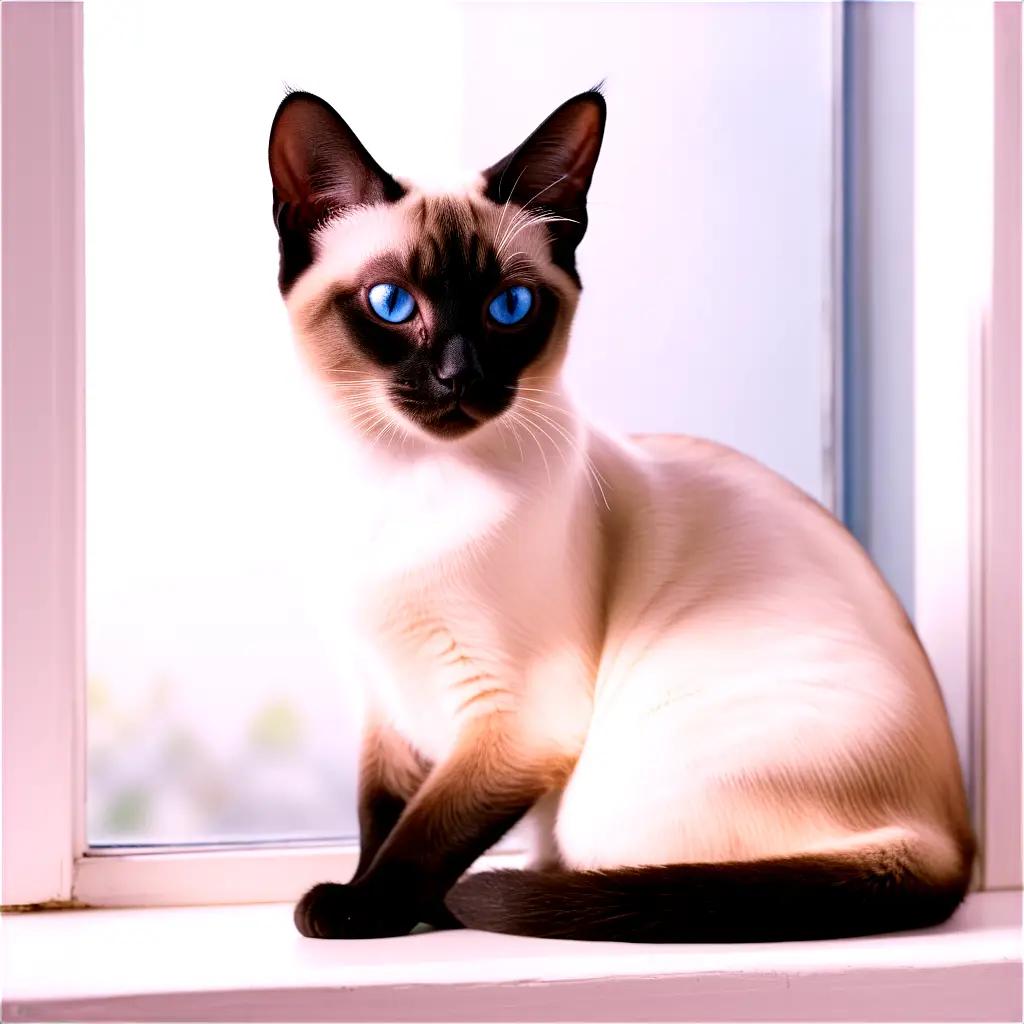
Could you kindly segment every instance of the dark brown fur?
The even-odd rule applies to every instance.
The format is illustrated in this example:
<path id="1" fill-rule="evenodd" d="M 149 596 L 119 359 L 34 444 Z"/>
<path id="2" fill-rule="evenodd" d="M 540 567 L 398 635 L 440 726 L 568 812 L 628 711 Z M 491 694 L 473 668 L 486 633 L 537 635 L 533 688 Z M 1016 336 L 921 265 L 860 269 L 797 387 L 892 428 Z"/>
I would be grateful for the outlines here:
<path id="1" fill-rule="evenodd" d="M 360 836 L 360 856 L 354 879 L 364 874 L 399 819 L 408 802 L 417 792 L 430 771 L 431 764 L 415 752 L 403 738 L 386 725 L 374 724 L 364 734 L 360 759 L 358 805 Z"/>
<path id="2" fill-rule="evenodd" d="M 518 748 L 508 737 L 501 713 L 479 720 L 468 727 L 456 752 L 443 764 L 435 766 L 381 842 L 380 837 L 394 813 L 396 793 L 382 801 L 376 785 L 365 789 L 371 800 L 363 806 L 367 819 L 363 859 L 370 859 L 349 884 L 324 883 L 311 889 L 296 906 L 294 920 L 302 935 L 323 938 L 375 937 L 406 933 L 418 922 L 457 924 L 444 909 L 444 895 L 468 867 L 493 844 L 547 791 L 564 783 L 573 766 L 564 758 L 553 755 L 543 756 Z M 380 840 L 379 849 L 370 857 L 368 848 Z"/>
<path id="3" fill-rule="evenodd" d="M 911 862 L 890 849 L 853 854 L 834 853 L 749 862 L 679 865 L 586 872 L 495 871 L 469 875 L 450 892 L 445 902 L 459 923 L 475 929 L 548 938 L 643 942 L 732 942 L 825 939 L 912 929 L 938 924 L 949 917 L 963 899 L 970 871 L 965 869 L 954 881 L 939 882 L 921 876 Z"/>

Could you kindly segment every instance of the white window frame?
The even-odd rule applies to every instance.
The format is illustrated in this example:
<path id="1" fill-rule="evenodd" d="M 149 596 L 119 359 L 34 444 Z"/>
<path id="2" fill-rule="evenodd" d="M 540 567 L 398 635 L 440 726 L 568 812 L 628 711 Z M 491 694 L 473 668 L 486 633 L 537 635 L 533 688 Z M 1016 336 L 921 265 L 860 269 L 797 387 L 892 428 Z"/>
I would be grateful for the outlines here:
<path id="1" fill-rule="evenodd" d="M 986 5 L 919 4 L 914 7 L 914 577 L 915 625 L 940 679 L 969 698 L 968 778 L 980 850 L 976 878 L 982 888 L 1021 888 L 1021 478 L 1020 153 L 1021 149 L 1020 8 L 997 3 Z M 960 56 L 958 75 L 950 75 L 948 56 L 952 49 Z M 1008 88 L 1016 72 L 1015 97 Z"/>
<path id="2" fill-rule="evenodd" d="M 347 877 L 354 865 L 354 847 L 288 844 L 165 849 L 161 852 L 89 851 L 84 830 L 83 485 L 84 403 L 82 7 L 78 4 L 7 3 L 2 6 L 3 56 L 3 544 L 2 549 L 3 711 L 3 905 L 137 906 L 291 900 L 316 880 Z M 992 33 L 967 32 L 955 98 L 940 58 L 955 16 L 945 4 L 918 7 L 915 37 L 916 79 L 915 483 L 917 515 L 914 552 L 918 629 L 940 676 L 965 680 L 974 701 L 971 760 L 982 849 L 981 887 L 1020 888 L 1020 100 L 983 153 L 961 145 L 981 110 L 991 110 Z M 999 252 L 1017 250 L 1016 276 L 992 278 L 992 203 Z M 1010 28 L 995 59 L 1020 77 L 1020 9 L 1014 45 Z M 993 178 L 991 153 L 1011 154 L 1016 138 L 1017 173 Z M 952 230 L 962 233 L 965 250 L 959 262 L 931 239 Z M 952 194 L 970 197 L 952 212 L 944 199 Z M 988 277 L 965 275 L 964 266 L 982 267 Z M 1016 201 L 1016 227 L 1004 216 Z M 979 216 L 989 230 L 972 231 Z"/>

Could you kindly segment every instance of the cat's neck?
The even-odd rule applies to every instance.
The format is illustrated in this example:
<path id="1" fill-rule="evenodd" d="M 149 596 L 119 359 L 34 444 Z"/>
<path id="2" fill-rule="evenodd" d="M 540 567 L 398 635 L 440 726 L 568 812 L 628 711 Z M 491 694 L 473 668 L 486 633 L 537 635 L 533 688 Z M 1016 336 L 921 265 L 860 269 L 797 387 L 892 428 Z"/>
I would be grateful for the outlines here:
<path id="1" fill-rule="evenodd" d="M 519 403 L 503 416 L 489 422 L 461 441 L 444 443 L 413 438 L 372 441 L 343 429 L 340 450 L 347 491 L 362 528 L 354 533 L 354 543 L 374 544 L 378 562 L 385 545 L 389 554 L 381 566 L 391 570 L 427 564 L 504 532 L 515 531 L 525 542 L 530 531 L 558 529 L 584 494 L 589 504 L 596 483 L 589 463 L 587 426 L 559 385 Z"/>

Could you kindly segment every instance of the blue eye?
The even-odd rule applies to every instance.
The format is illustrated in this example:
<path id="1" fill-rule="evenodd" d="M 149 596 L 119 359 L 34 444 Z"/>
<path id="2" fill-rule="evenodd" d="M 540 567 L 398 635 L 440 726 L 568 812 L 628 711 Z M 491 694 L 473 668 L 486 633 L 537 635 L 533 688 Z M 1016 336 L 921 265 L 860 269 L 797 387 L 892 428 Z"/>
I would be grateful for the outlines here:
<path id="1" fill-rule="evenodd" d="M 490 316 L 498 323 L 504 325 L 512 325 L 517 323 L 525 317 L 533 305 L 533 298 L 529 289 L 524 286 L 516 285 L 502 292 L 493 299 L 489 306 Z"/>
<path id="2" fill-rule="evenodd" d="M 382 319 L 390 323 L 402 323 L 410 318 L 416 307 L 415 301 L 410 293 L 399 286 L 389 283 L 381 283 L 374 286 L 369 290 L 368 297 L 371 308 Z"/>

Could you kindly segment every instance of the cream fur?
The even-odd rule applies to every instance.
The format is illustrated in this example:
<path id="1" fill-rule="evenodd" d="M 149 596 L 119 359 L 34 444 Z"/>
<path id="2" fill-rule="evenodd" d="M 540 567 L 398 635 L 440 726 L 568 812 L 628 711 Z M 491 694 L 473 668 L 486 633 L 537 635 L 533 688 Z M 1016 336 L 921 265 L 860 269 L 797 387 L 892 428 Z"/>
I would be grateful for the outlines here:
<path id="1" fill-rule="evenodd" d="M 582 868 L 758 858 L 898 841 L 936 879 L 962 871 L 958 842 L 969 831 L 957 759 L 940 695 L 924 653 L 896 600 L 851 536 L 817 504 L 753 460 L 709 442 L 685 438 L 634 443 L 608 437 L 580 419 L 558 375 L 577 295 L 570 278 L 549 262 L 543 228 L 526 226 L 515 247 L 563 302 L 550 353 L 532 370 L 511 412 L 455 442 L 434 441 L 403 420 L 376 391 L 382 420 L 367 430 L 335 392 L 327 391 L 344 447 L 336 467 L 354 507 L 336 553 L 339 618 L 347 620 L 373 707 L 427 758 L 443 760 L 468 720 L 500 710 L 508 713 L 516 741 L 540 756 L 565 757 L 576 763 L 566 787 L 539 807 L 539 858 Z M 322 314 L 332 287 L 355 280 L 368 257 L 411 245 L 416 192 L 393 206 L 359 210 L 321 231 L 317 259 L 287 297 L 294 330 L 311 368 L 320 373 L 326 345 L 336 363 L 343 346 Z M 470 187 L 462 196 L 496 229 L 504 213 Z M 356 353 L 344 364 L 354 376 L 372 370 Z"/>

